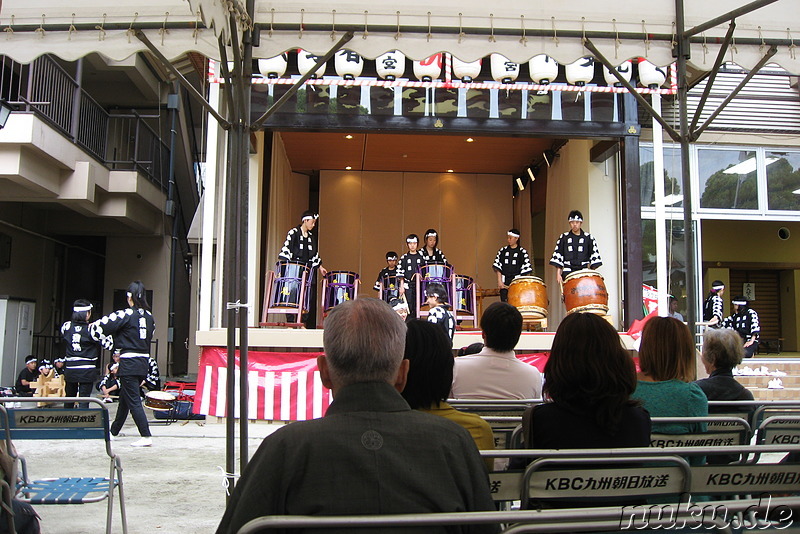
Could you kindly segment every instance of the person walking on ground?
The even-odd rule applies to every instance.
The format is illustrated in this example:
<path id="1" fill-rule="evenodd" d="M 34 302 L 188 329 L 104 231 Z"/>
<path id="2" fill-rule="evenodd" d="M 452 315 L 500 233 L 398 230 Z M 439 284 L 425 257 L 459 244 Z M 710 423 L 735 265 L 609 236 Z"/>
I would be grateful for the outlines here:
<path id="1" fill-rule="evenodd" d="M 87 397 L 91 395 L 94 384 L 98 378 L 98 365 L 100 358 L 101 347 L 98 341 L 91 337 L 89 323 L 92 313 L 93 305 L 86 299 L 77 299 L 73 304 L 71 320 L 64 323 L 61 328 L 61 333 L 66 343 L 65 392 L 67 397 Z M 89 402 L 82 402 L 78 404 L 80 408 L 88 408 Z M 73 408 L 75 403 L 65 403 L 65 408 Z"/>
<path id="2" fill-rule="evenodd" d="M 152 445 L 151 434 L 140 396 L 140 385 L 145 379 L 149 372 L 150 346 L 155 328 L 155 323 L 146 297 L 144 284 L 137 280 L 129 285 L 127 291 L 128 308 L 120 310 L 101 318 L 90 325 L 91 338 L 101 342 L 102 346 L 108 350 L 120 349 L 120 363 L 117 375 L 121 385 L 118 410 L 110 429 L 112 436 L 118 435 L 130 412 L 142 437 L 130 445 L 137 447 L 148 447 Z"/>

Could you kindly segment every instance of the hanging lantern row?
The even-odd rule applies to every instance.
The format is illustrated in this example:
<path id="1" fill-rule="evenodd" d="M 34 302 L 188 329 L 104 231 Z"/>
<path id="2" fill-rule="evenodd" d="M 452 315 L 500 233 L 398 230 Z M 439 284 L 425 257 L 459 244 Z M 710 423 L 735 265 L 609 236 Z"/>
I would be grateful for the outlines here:
<path id="1" fill-rule="evenodd" d="M 559 63 L 549 55 L 541 54 L 529 59 L 528 66 L 531 80 L 536 84 L 545 85 L 555 81 L 559 74 Z M 381 55 L 375 61 L 376 74 L 383 80 L 393 81 L 405 75 L 406 57 L 402 52 L 395 50 Z M 334 68 L 337 75 L 346 80 L 353 80 L 361 76 L 366 61 L 358 54 L 348 50 L 341 50 L 334 55 Z M 570 85 L 583 86 L 595 78 L 595 58 L 584 57 L 564 66 L 566 80 Z M 493 52 L 490 57 L 491 75 L 495 82 L 506 84 L 515 82 L 520 77 L 521 65 Z M 667 81 L 667 68 L 657 66 L 643 58 L 637 58 L 639 83 L 644 87 L 656 90 Z M 443 69 L 443 54 L 439 53 L 422 60 L 413 60 L 413 76 L 423 82 L 430 82 L 439 78 Z M 263 76 L 270 79 L 284 77 L 289 63 L 288 52 L 272 58 L 258 60 L 258 69 Z M 481 73 L 483 59 L 466 63 L 452 56 L 452 74 L 463 83 L 472 83 Z M 297 67 L 301 76 L 312 70 L 319 57 L 298 48 L 297 53 Z M 632 60 L 627 60 L 616 67 L 616 71 L 627 81 L 631 82 L 633 69 Z M 607 68 L 603 67 L 604 79 L 607 85 L 619 87 L 621 83 Z M 325 62 L 312 74 L 311 78 L 319 78 L 325 75 L 327 67 Z"/>

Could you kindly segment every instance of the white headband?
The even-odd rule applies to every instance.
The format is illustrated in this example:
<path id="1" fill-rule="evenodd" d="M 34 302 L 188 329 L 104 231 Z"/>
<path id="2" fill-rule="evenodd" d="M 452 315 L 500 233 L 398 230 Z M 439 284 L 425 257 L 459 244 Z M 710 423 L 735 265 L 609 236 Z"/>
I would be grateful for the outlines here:
<path id="1" fill-rule="evenodd" d="M 418 239 L 416 238 L 407 238 L 407 243 L 417 243 L 418 241 Z"/>
<path id="2" fill-rule="evenodd" d="M 726 287 L 723 285 L 712 285 L 711 289 L 714 290 L 718 290 L 723 289 Z"/>
<path id="3" fill-rule="evenodd" d="M 131 292 L 126 292 L 127 297 L 131 298 L 133 296 Z"/>
<path id="4" fill-rule="evenodd" d="M 434 236 L 432 237 L 436 237 L 439 235 L 435 232 L 430 232 L 425 235 L 426 239 L 428 237 Z"/>
<path id="5" fill-rule="evenodd" d="M 315 220 L 319 218 L 319 214 L 315 214 L 313 215 L 307 215 L 303 217 L 302 218 L 303 223 L 304 221 L 313 219 Z"/>
<path id="6" fill-rule="evenodd" d="M 405 301 L 400 301 L 399 303 L 394 306 L 393 305 L 393 310 L 397 311 L 405 309 L 406 310 L 410 309 L 409 308 Z"/>
<path id="7" fill-rule="evenodd" d="M 575 221 L 579 222 L 583 222 L 583 219 L 580 217 L 576 215 L 576 216 L 569 217 L 568 220 L 570 222 Z"/>
<path id="8" fill-rule="evenodd" d="M 86 312 L 92 310 L 93 306 L 94 305 L 90 304 L 87 306 L 77 306 L 73 307 L 73 311 L 78 313 L 82 312 Z"/>
<path id="9" fill-rule="evenodd" d="M 518 238 L 520 237 L 520 234 L 519 234 L 509 231 L 508 234 L 508 236 L 512 236 Z"/>
<path id="10" fill-rule="evenodd" d="M 734 300 L 733 299 L 732 304 L 736 305 L 743 306 L 747 305 L 747 301 L 742 301 Z"/>
<path id="11" fill-rule="evenodd" d="M 390 256 L 386 258 L 387 261 L 396 260 L 398 259 L 397 256 Z"/>

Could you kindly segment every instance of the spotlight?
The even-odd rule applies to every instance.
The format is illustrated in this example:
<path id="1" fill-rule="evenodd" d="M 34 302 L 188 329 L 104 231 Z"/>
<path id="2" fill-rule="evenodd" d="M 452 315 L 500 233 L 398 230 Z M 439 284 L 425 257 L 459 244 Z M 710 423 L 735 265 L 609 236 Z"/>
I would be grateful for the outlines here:
<path id="1" fill-rule="evenodd" d="M 516 177 L 515 181 L 517 186 L 518 191 L 523 191 L 525 187 L 525 185 L 521 176 L 517 177 Z"/>
<path id="2" fill-rule="evenodd" d="M 548 157 L 548 151 L 546 151 L 543 153 L 543 157 L 548 167 L 552 166 L 551 165 L 551 163 Z"/>
<path id="3" fill-rule="evenodd" d="M 531 182 L 535 181 L 536 177 L 533 169 L 534 168 L 529 166 L 527 169 L 527 172 L 530 178 Z"/>

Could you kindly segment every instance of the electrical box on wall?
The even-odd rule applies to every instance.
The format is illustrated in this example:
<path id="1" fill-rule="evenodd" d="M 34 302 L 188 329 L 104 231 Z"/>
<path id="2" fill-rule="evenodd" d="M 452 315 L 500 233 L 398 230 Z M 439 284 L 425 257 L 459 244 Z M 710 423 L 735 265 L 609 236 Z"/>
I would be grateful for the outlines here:
<path id="1" fill-rule="evenodd" d="M 0 233 L 0 270 L 5 269 L 9 269 L 11 265 L 11 245 L 12 239 L 9 235 Z"/>

